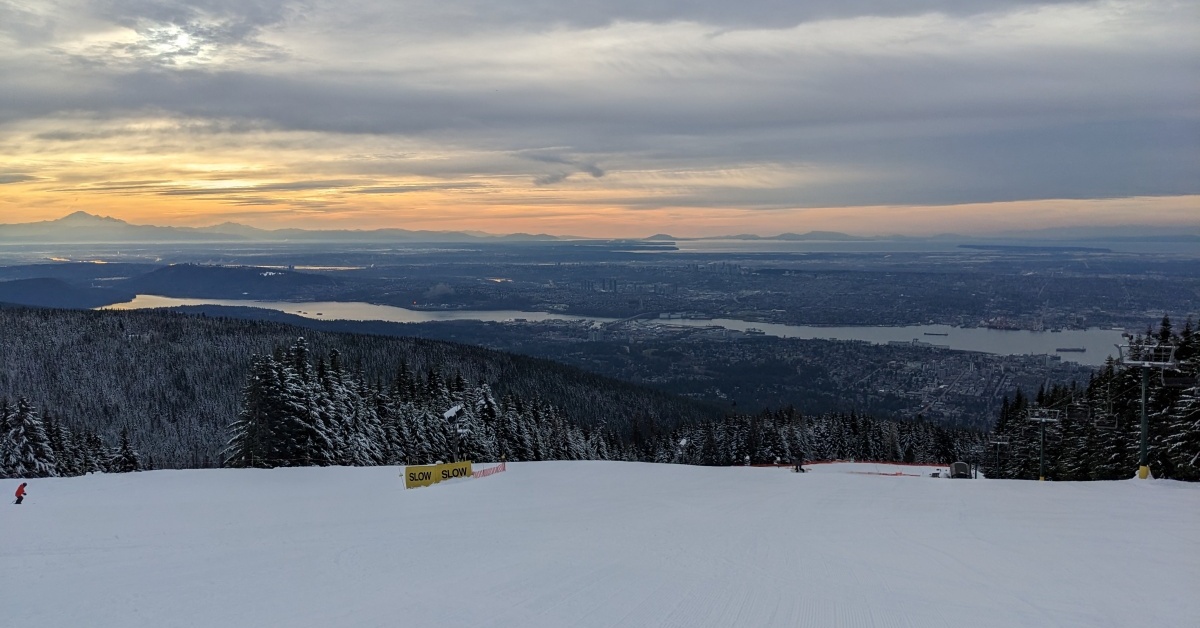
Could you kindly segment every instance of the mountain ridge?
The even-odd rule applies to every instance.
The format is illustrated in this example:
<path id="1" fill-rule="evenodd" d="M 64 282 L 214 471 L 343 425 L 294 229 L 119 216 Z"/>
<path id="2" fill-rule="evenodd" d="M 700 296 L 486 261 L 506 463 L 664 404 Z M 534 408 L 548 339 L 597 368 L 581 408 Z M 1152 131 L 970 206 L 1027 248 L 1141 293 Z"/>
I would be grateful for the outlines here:
<path id="1" fill-rule="evenodd" d="M 264 229 L 229 221 L 202 227 L 143 225 L 79 210 L 57 219 L 23 223 L 0 224 L 0 243 L 52 243 L 203 242 L 405 242 L 482 243 L 550 242 L 598 239 L 573 236 L 558 236 L 542 233 L 516 233 L 497 235 L 474 230 L 458 231 L 412 230 L 400 228 L 356 229 L 306 229 L 296 228 Z M 1200 224 L 1189 226 L 1130 225 L 1057 227 L 968 235 L 951 232 L 918 236 L 898 235 L 863 236 L 834 231 L 813 230 L 804 233 L 786 232 L 766 236 L 752 233 L 691 237 L 682 237 L 659 233 L 641 238 L 629 238 L 634 241 L 696 241 L 715 240 L 865 242 L 886 240 L 937 241 L 955 240 L 992 242 L 1017 240 L 1090 241 L 1200 242 Z"/>
<path id="2" fill-rule="evenodd" d="M 205 227 L 160 226 L 134 224 L 121 219 L 77 211 L 58 219 L 25 223 L 0 224 L 0 242 L 94 243 L 149 242 L 232 242 L 253 241 L 360 242 L 383 241 L 436 242 L 497 242 L 556 241 L 568 238 L 543 234 L 522 233 L 494 235 L 481 232 L 412 230 L 398 228 L 329 230 L 312 230 L 292 228 L 269 230 L 228 221 Z"/>

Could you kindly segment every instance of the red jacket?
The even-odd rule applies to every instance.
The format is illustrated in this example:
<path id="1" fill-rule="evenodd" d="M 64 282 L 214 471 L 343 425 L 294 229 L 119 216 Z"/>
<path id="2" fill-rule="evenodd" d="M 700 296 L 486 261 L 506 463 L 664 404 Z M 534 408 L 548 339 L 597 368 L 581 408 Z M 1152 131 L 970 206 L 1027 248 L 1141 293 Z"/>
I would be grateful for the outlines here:
<path id="1" fill-rule="evenodd" d="M 23 484 L 17 487 L 15 494 L 15 497 L 19 498 L 23 496 L 25 493 L 25 485 Z"/>

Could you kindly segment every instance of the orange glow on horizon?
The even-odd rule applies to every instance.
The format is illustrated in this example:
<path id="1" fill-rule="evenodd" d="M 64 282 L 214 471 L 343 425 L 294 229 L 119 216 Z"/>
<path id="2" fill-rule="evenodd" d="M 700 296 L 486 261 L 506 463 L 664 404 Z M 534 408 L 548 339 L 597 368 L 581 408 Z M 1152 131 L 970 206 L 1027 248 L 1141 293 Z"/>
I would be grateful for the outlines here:
<path id="1" fill-rule="evenodd" d="M 492 190 L 483 199 L 443 192 L 415 192 L 364 199 L 346 199 L 343 193 L 274 195 L 257 205 L 238 205 L 203 197 L 177 201 L 141 194 L 72 194 L 67 199 L 53 192 L 19 189 L 27 185 L 0 186 L 0 224 L 55 220 L 76 210 L 116 218 L 135 224 L 201 227 L 229 221 L 266 229 L 291 228 L 318 229 L 395 229 L 448 231 L 479 231 L 496 234 L 524 232 L 587 237 L 645 237 L 660 232 L 683 238 L 746 233 L 773 235 L 786 232 L 835 231 L 864 236 L 895 235 L 930 235 L 953 232 L 968 234 L 1068 226 L 1173 225 L 1195 230 L 1200 212 L 1200 196 L 1144 197 L 1087 200 L 1055 199 L 937 206 L 877 206 L 774 209 L 744 209 L 725 207 L 665 207 L 644 209 L 622 206 L 619 193 L 587 198 L 585 194 L 558 191 L 562 201 L 525 204 L 525 190 Z M 570 203 L 572 197 L 585 202 Z"/>
<path id="2" fill-rule="evenodd" d="M 809 163 L 733 163 L 717 166 L 635 167 L 591 173 L 562 166 L 562 177 L 537 179 L 539 164 L 509 153 L 447 148 L 396 138 L 342 136 L 296 132 L 251 131 L 235 137 L 213 134 L 187 144 L 175 134 L 187 119 L 110 121 L 112 135 L 63 140 L 50 147 L 40 136 L 76 123 L 70 120 L 31 123 L 9 135 L 6 153 L 0 153 L 0 173 L 23 173 L 0 181 L 0 224 L 53 220 L 78 210 L 140 224 L 204 227 L 228 221 L 261 228 L 450 230 L 502 234 L 522 232 L 589 237 L 644 237 L 661 232 L 680 237 L 820 231 L 835 231 L 864 236 L 986 232 L 1053 227 L 1140 224 L 1198 228 L 1200 196 L 1158 196 L 1080 200 L 1036 200 L 948 205 L 901 205 L 830 207 L 778 207 L 777 201 L 754 206 L 754 198 L 802 198 L 811 186 L 856 184 L 880 176 L 875 172 L 840 169 Z"/>

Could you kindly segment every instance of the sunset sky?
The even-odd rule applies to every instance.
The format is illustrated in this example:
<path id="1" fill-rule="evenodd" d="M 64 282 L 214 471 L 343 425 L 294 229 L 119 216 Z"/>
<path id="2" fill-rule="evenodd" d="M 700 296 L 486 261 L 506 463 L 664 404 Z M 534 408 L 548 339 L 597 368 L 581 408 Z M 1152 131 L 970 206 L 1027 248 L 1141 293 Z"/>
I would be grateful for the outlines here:
<path id="1" fill-rule="evenodd" d="M 861 235 L 967 233 L 1073 225 L 1156 224 L 1200 228 L 1200 3 L 1193 0 L 1070 2 L 1002 0 L 737 0 L 448 0 L 439 2 L 406 0 L 0 0 L 0 224 L 48 220 L 79 210 L 141 223 L 198 226 L 233 221 L 260 227 L 448 229 L 609 236 L 837 230 Z"/>

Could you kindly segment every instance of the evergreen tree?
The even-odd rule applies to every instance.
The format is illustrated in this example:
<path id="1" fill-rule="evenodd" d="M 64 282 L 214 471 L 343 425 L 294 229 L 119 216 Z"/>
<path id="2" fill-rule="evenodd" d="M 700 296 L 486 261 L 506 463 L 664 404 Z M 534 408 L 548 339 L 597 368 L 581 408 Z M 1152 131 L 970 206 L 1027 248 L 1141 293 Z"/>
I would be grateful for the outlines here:
<path id="1" fill-rule="evenodd" d="M 114 452 L 110 451 L 98 434 L 89 431 L 84 436 L 84 445 L 87 450 L 87 458 L 90 462 L 89 468 L 89 472 L 94 472 L 105 473 L 109 472 L 108 462 L 112 459 Z"/>
<path id="2" fill-rule="evenodd" d="M 13 419 L 13 412 L 8 399 L 4 398 L 0 400 L 0 477 L 14 477 L 9 474 L 8 465 L 8 460 L 16 458 L 15 446 L 8 436 L 10 425 Z"/>
<path id="3" fill-rule="evenodd" d="M 720 443 L 718 442 L 715 424 L 709 423 L 704 431 L 702 444 L 699 453 L 699 457 L 698 464 L 706 466 L 716 466 L 720 464 L 719 457 Z"/>
<path id="4" fill-rule="evenodd" d="M 142 466 L 140 457 L 131 445 L 127 429 L 123 429 L 121 433 L 119 446 L 117 453 L 112 459 L 109 464 L 110 471 L 116 473 L 134 472 L 142 470 Z"/>
<path id="5" fill-rule="evenodd" d="M 311 389 L 305 384 L 302 372 L 297 372 L 286 353 L 283 360 L 276 360 L 273 386 L 271 390 L 277 415 L 272 424 L 270 459 L 275 466 L 313 466 L 333 457 L 333 445 L 319 418 Z"/>
<path id="6" fill-rule="evenodd" d="M 424 435 L 428 443 L 429 456 L 427 460 L 431 463 L 438 460 L 445 461 L 453 460 L 457 454 L 454 448 L 456 434 L 452 433 L 451 425 L 444 417 L 444 413 L 432 407 L 425 409 L 421 422 L 424 428 Z"/>
<path id="7" fill-rule="evenodd" d="M 1174 471 L 1173 478 L 1189 481 L 1200 481 L 1200 386 L 1194 386 L 1183 393 L 1178 404 L 1168 416 L 1169 428 L 1164 444 L 1165 453 Z"/>
<path id="8" fill-rule="evenodd" d="M 228 428 L 231 435 L 223 452 L 223 465 L 227 467 L 244 468 L 274 466 L 271 460 L 272 423 L 274 419 L 275 365 L 271 356 L 255 356 L 252 362 L 251 371 L 243 392 L 242 408 L 234 422 Z"/>
<path id="9" fill-rule="evenodd" d="M 318 363 L 315 374 L 316 382 L 311 388 L 316 423 L 329 442 L 329 449 L 322 453 L 321 465 L 344 464 L 347 457 L 348 446 L 346 440 L 346 394 L 337 351 L 331 353 L 329 360 L 321 359 Z"/>
<path id="10" fill-rule="evenodd" d="M 386 441 L 383 428 L 375 410 L 377 406 L 363 378 L 363 373 L 358 371 L 347 390 L 348 408 L 347 437 L 350 463 L 359 466 L 372 466 L 383 464 L 385 457 L 384 448 Z"/>
<path id="11" fill-rule="evenodd" d="M 56 452 L 56 466 L 58 475 L 66 477 L 82 475 L 84 472 L 81 466 L 81 455 L 75 445 L 75 440 L 71 431 L 60 421 L 55 421 L 55 430 L 56 436 L 52 437 L 52 444 L 56 439 L 61 445 L 61 453 Z"/>
<path id="12" fill-rule="evenodd" d="M 459 454 L 461 460 L 488 461 L 496 459 L 494 434 L 486 423 L 496 424 L 498 409 L 486 386 L 466 391 L 462 409 L 458 414 L 453 428 L 457 430 Z"/>
<path id="13" fill-rule="evenodd" d="M 500 454 L 509 460 L 518 461 L 527 461 L 535 459 L 533 441 L 528 421 L 522 415 L 520 405 L 515 401 L 505 406 L 501 420 L 503 426 L 502 431 L 505 441 Z"/>
<path id="14" fill-rule="evenodd" d="M 4 459 L 0 461 L 0 469 L 6 477 L 23 478 L 42 478 L 56 476 L 56 462 L 53 450 L 41 420 L 31 404 L 24 398 L 19 398 L 16 406 L 9 417 L 4 423 L 5 430 L 3 451 Z"/>

